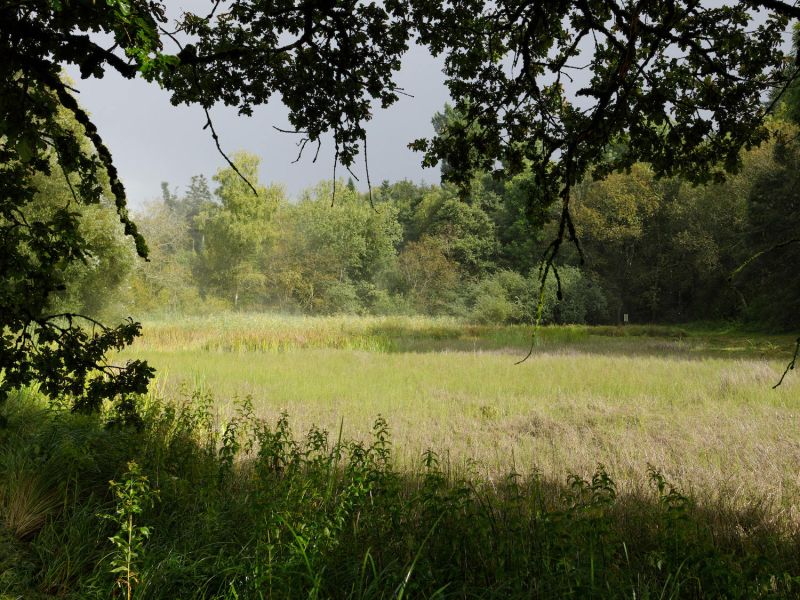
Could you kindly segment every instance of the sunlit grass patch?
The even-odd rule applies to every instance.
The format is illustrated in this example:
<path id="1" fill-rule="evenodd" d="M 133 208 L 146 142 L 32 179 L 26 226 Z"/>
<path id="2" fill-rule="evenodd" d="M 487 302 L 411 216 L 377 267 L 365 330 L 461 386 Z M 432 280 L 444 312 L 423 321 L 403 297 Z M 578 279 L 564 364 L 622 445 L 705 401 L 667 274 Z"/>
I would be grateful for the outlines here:
<path id="1" fill-rule="evenodd" d="M 645 326 L 591 328 L 583 326 L 541 327 L 531 357 L 519 366 L 531 343 L 531 327 L 468 326 L 454 319 L 349 317 L 282 317 L 271 315 L 229 315 L 216 318 L 145 323 L 144 338 L 130 353 L 149 359 L 160 371 L 159 384 L 169 397 L 201 388 L 213 395 L 219 413 L 227 415 L 234 401 L 251 395 L 258 413 L 273 417 L 285 409 L 301 431 L 317 424 L 334 430 L 343 421 L 346 434 L 358 439 L 366 435 L 373 417 L 381 413 L 393 426 L 397 463 L 413 469 L 421 452 L 434 448 L 455 472 L 473 468 L 491 480 L 512 468 L 558 476 L 566 469 L 587 475 L 601 461 L 613 472 L 620 489 L 631 489 L 646 463 L 656 464 L 682 486 L 741 504 L 756 496 L 769 498 L 775 509 L 796 519 L 800 485 L 800 387 L 795 377 L 772 390 L 785 364 L 790 342 L 782 338 L 698 328 Z"/>
<path id="2" fill-rule="evenodd" d="M 573 350 L 578 347 L 599 351 L 691 351 L 708 354 L 750 356 L 755 355 L 780 356 L 790 351 L 793 337 L 786 335 L 767 335 L 741 331 L 735 328 L 687 327 L 653 325 L 591 326 L 580 325 L 542 326 L 537 329 L 524 325 L 500 326 L 471 324 L 452 317 L 408 317 L 332 316 L 322 317 L 253 313 L 223 313 L 216 316 L 147 320 L 143 323 L 144 335 L 133 348 L 143 350 L 196 350 L 226 352 L 280 352 L 297 349 L 337 349 L 376 352 L 415 352 L 509 350 L 524 352 L 533 344 L 534 351 Z"/>

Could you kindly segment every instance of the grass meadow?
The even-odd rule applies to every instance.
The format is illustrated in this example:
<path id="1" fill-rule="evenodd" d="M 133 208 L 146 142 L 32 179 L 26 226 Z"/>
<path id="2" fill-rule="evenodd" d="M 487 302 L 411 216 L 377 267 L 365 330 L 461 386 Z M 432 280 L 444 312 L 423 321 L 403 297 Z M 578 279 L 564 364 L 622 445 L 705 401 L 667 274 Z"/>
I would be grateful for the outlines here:
<path id="1" fill-rule="evenodd" d="M 232 315 L 224 317 L 144 322 L 144 336 L 129 353 L 148 359 L 159 371 L 157 388 L 164 397 L 188 395 L 197 390 L 212 396 L 223 420 L 238 400 L 250 397 L 258 414 L 272 420 L 284 411 L 297 431 L 305 432 L 313 425 L 365 440 L 377 415 L 385 417 L 391 429 L 396 459 L 401 467 L 414 471 L 426 450 L 433 450 L 457 473 L 472 473 L 493 480 L 513 471 L 563 478 L 570 472 L 586 476 L 601 462 L 624 490 L 640 485 L 648 464 L 658 466 L 672 480 L 697 495 L 713 494 L 735 504 L 761 497 L 785 518 L 800 524 L 800 382 L 793 376 L 773 390 L 792 351 L 792 338 L 713 328 L 556 326 L 540 328 L 530 357 L 519 365 L 531 346 L 531 328 L 470 326 L 451 319 Z"/>
<path id="2" fill-rule="evenodd" d="M 794 372 L 773 391 L 792 351 L 792 339 L 712 327 L 542 327 L 532 347 L 529 327 L 473 327 L 454 320 L 411 318 L 305 318 L 233 314 L 213 318 L 146 321 L 142 339 L 116 359 L 145 357 L 160 371 L 149 393 L 137 399 L 141 426 L 108 426 L 113 413 L 81 416 L 47 402 L 32 388 L 15 393 L 0 410 L 0 599 L 339 599 L 346 600 L 591 598 L 595 599 L 800 598 L 800 385 Z"/>

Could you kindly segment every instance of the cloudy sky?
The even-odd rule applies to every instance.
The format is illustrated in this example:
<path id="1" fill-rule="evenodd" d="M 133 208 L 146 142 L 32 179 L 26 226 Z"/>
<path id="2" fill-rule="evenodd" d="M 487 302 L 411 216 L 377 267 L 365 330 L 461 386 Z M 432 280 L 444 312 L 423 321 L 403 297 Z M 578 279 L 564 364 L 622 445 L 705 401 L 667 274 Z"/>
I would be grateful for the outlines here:
<path id="1" fill-rule="evenodd" d="M 184 189 L 192 175 L 203 173 L 209 177 L 224 164 L 208 131 L 202 131 L 206 119 L 200 107 L 171 106 L 168 93 L 140 79 L 127 80 L 110 72 L 101 80 L 81 80 L 77 70 L 67 71 L 79 92 L 79 101 L 89 111 L 111 151 L 134 208 L 160 196 L 160 183 L 167 180 L 173 188 Z M 373 186 L 384 180 L 409 179 L 413 181 L 439 182 L 439 170 L 421 168 L 421 155 L 408 149 L 407 144 L 417 138 L 432 135 L 431 116 L 442 109 L 449 96 L 443 82 L 442 61 L 433 57 L 424 49 L 415 46 L 405 56 L 402 69 L 396 77 L 398 84 L 414 97 L 401 97 L 395 105 L 384 111 L 378 107 L 373 120 L 367 124 L 370 174 Z M 251 118 L 237 116 L 235 109 L 219 106 L 212 110 L 214 125 L 226 153 L 244 149 L 262 157 L 261 182 L 281 182 L 292 197 L 322 179 L 331 179 L 333 171 L 333 148 L 330 140 L 323 145 L 316 163 L 312 162 L 314 151 L 306 152 L 300 162 L 293 164 L 298 152 L 296 135 L 278 133 L 272 127 L 290 128 L 286 111 L 278 99 L 270 104 L 257 109 Z M 353 171 L 360 179 L 359 187 L 366 189 L 363 162 L 359 158 Z M 340 167 L 336 175 L 348 176 L 347 171 Z M 198 2 L 183 2 L 186 8 Z"/>

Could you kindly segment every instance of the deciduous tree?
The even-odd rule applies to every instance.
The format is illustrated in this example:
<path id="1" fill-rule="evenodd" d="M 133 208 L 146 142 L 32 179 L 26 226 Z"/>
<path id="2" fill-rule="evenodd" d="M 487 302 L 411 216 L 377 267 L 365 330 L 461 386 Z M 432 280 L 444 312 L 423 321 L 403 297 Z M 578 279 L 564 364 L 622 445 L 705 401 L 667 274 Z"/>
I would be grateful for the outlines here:
<path id="1" fill-rule="evenodd" d="M 233 155 L 238 172 L 232 168 L 220 169 L 213 179 L 218 185 L 215 194 L 220 203 L 207 206 L 197 217 L 197 228 L 204 241 L 201 258 L 203 277 L 208 286 L 220 296 L 229 300 L 234 307 L 238 307 L 240 300 L 246 301 L 263 292 L 265 277 L 260 267 L 272 237 L 271 221 L 284 195 L 281 187 L 273 185 L 268 187 L 258 184 L 259 157 L 248 153 L 240 152 Z"/>

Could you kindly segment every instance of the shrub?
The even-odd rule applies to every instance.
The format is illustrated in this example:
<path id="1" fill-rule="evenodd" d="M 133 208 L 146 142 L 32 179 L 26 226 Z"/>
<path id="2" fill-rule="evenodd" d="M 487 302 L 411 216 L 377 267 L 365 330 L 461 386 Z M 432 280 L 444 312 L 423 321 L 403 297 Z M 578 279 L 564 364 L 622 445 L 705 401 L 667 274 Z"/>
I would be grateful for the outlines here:
<path id="1" fill-rule="evenodd" d="M 475 323 L 492 324 L 534 323 L 537 315 L 540 285 L 538 271 L 534 271 L 527 279 L 514 271 L 501 270 L 472 285 L 468 293 L 470 309 L 469 318 Z M 581 324 L 606 320 L 607 304 L 602 290 L 578 268 L 566 266 L 558 269 L 562 291 L 562 300 L 557 299 L 557 283 L 553 275 L 549 276 L 545 286 L 542 324 Z"/>
<path id="2" fill-rule="evenodd" d="M 323 296 L 316 299 L 315 307 L 321 314 L 358 314 L 364 311 L 356 288 L 352 283 L 345 281 L 338 281 L 333 283 L 326 288 Z"/>
<path id="3" fill-rule="evenodd" d="M 576 324 L 606 322 L 607 302 L 602 289 L 577 267 L 564 266 L 559 268 L 558 273 L 561 281 L 562 297 L 560 301 L 557 296 L 558 285 L 554 275 L 549 275 L 545 288 L 545 298 L 542 322 L 552 324 Z"/>
<path id="4" fill-rule="evenodd" d="M 523 321 L 530 310 L 526 305 L 530 303 L 532 298 L 530 282 L 516 272 L 504 270 L 496 273 L 472 285 L 468 293 L 470 309 L 469 316 L 471 321 L 481 324 L 498 324 L 517 323 Z"/>

